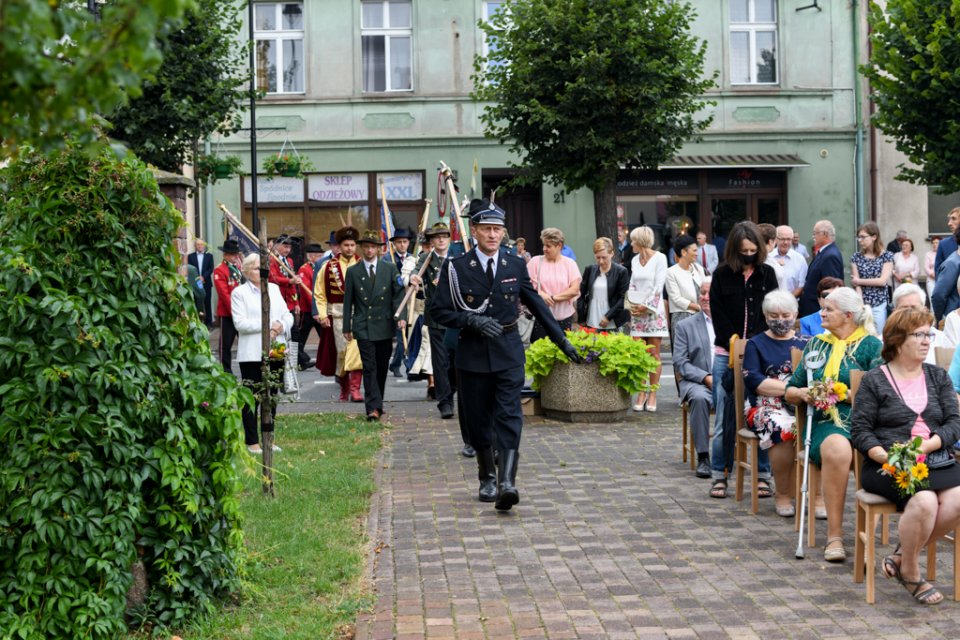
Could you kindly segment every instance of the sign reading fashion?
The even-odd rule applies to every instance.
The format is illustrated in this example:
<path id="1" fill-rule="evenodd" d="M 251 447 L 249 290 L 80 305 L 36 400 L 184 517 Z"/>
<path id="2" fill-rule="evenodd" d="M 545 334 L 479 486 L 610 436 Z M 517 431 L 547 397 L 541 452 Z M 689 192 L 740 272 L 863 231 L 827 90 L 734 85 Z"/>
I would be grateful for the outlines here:
<path id="1" fill-rule="evenodd" d="M 353 173 L 349 174 L 313 174 L 308 177 L 308 192 L 310 200 L 322 202 L 351 202 L 368 199 L 369 192 L 368 185 L 368 175 L 364 173 Z"/>

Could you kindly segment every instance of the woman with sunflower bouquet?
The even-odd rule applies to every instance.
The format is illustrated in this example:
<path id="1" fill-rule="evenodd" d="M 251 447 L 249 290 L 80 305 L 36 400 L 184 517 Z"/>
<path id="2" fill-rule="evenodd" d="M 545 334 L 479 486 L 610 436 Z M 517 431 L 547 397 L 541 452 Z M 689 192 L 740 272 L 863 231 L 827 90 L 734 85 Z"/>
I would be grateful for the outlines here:
<path id="1" fill-rule="evenodd" d="M 929 543 L 960 525 L 960 466 L 954 462 L 952 446 L 960 437 L 960 408 L 951 382 L 945 370 L 923 362 L 931 346 L 933 316 L 926 308 L 902 308 L 892 314 L 884 327 L 882 356 L 886 364 L 866 374 L 862 381 L 851 417 L 852 442 L 866 457 L 861 475 L 863 489 L 893 501 L 903 514 L 899 522 L 899 544 L 896 551 L 884 560 L 883 571 L 888 578 L 895 578 L 905 586 L 916 601 L 922 604 L 938 604 L 944 596 L 921 576 L 917 554 Z"/>
<path id="2" fill-rule="evenodd" d="M 853 458 L 853 451 L 850 440 L 849 416 L 851 407 L 849 399 L 840 400 L 841 392 L 850 386 L 850 370 L 869 370 L 880 364 L 881 342 L 873 333 L 872 312 L 853 289 L 840 287 L 829 294 L 823 302 L 820 314 L 824 332 L 810 340 L 804 350 L 804 362 L 808 353 L 816 352 L 826 357 L 825 365 L 813 372 L 814 387 L 808 388 L 806 368 L 798 366 L 787 383 L 786 400 L 793 404 L 807 403 L 814 413 L 809 456 L 811 462 L 822 469 L 822 485 L 827 524 L 827 541 L 824 551 L 824 559 L 829 562 L 843 562 L 846 557 L 843 541 L 843 514 L 849 474 Z"/>

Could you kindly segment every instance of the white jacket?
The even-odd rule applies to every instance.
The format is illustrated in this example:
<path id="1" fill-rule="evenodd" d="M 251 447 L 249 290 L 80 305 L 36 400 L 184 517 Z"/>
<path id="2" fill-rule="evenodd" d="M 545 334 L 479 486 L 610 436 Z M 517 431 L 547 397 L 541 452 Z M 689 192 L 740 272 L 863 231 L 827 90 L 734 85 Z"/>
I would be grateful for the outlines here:
<path id="1" fill-rule="evenodd" d="M 233 321 L 239 336 L 237 362 L 261 362 L 261 295 L 252 283 L 248 282 L 235 288 L 231 295 L 231 308 Z M 293 317 L 288 309 L 277 284 L 269 283 L 268 287 L 270 302 L 270 324 L 278 320 L 283 326 L 283 332 L 274 341 L 285 343 L 287 333 L 292 329 Z"/>

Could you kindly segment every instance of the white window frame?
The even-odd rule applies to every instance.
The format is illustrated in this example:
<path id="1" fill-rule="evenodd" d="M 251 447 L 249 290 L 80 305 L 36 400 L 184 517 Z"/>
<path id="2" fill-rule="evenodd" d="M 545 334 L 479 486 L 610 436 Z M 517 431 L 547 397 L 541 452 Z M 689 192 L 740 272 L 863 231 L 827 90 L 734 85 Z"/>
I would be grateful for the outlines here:
<path id="1" fill-rule="evenodd" d="M 745 82 L 734 82 L 731 68 L 731 85 L 738 86 L 776 86 L 780 84 L 781 71 L 778 20 L 779 16 L 779 9 L 777 0 L 773 1 L 774 20 L 770 22 L 760 22 L 756 20 L 756 0 L 747 0 L 748 16 L 746 22 L 734 22 L 731 14 L 729 33 L 748 33 L 749 80 Z M 756 39 L 758 33 L 773 33 L 775 56 L 775 79 L 771 82 L 761 82 L 757 80 L 758 68 Z M 732 60 L 732 36 L 728 43 L 730 50 L 730 57 Z"/>
<path id="2" fill-rule="evenodd" d="M 411 13 L 409 27 L 393 27 L 387 26 L 376 28 L 363 26 L 363 14 L 362 5 L 367 4 L 378 4 L 369 0 L 362 0 L 361 5 L 361 80 L 362 92 L 369 94 L 410 92 L 414 91 L 414 52 L 413 29 L 414 14 L 413 9 L 413 0 L 410 1 Z M 362 43 L 364 37 L 384 37 L 384 76 L 385 86 L 384 90 L 366 90 L 363 79 L 363 47 Z M 392 42 L 395 37 L 405 37 L 409 39 L 410 81 L 410 86 L 396 88 L 391 86 L 391 64 Z M 390 25 L 390 0 L 378 0 L 383 9 L 383 25 Z"/>
<path id="3" fill-rule="evenodd" d="M 259 30 L 255 23 L 254 36 L 255 44 L 264 41 L 272 41 L 276 52 L 276 91 L 269 91 L 267 87 L 263 88 L 267 95 L 303 95 L 306 91 L 306 76 L 305 71 L 307 55 L 306 46 L 305 30 L 282 29 L 283 23 L 282 7 L 287 4 L 299 4 L 301 11 L 301 24 L 306 25 L 305 4 L 307 3 L 302 0 L 298 2 L 258 2 L 254 4 L 259 5 L 274 5 L 275 17 L 275 23 L 279 29 L 271 30 Z M 303 89 L 296 91 L 285 91 L 283 75 L 285 67 L 283 45 L 284 41 L 294 41 L 298 39 L 301 43 L 302 63 L 300 83 Z M 255 71 L 255 83 L 260 91 L 259 80 L 259 73 Z M 255 51 L 255 64 L 259 65 L 259 51 Z M 254 20 L 256 20 L 256 7 L 255 5 Z"/>

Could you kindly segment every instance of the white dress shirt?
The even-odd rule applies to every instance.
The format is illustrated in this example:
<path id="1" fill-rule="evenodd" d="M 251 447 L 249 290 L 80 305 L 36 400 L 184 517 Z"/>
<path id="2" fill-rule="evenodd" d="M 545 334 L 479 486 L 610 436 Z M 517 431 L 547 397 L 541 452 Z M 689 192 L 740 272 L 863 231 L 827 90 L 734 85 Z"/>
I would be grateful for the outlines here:
<path id="1" fill-rule="evenodd" d="M 770 257 L 777 264 L 783 268 L 784 272 L 784 288 L 791 292 L 803 287 L 805 285 L 808 268 L 808 264 L 801 254 L 790 248 L 786 254 L 781 254 L 779 248 L 775 248 Z"/>

